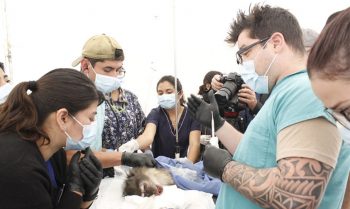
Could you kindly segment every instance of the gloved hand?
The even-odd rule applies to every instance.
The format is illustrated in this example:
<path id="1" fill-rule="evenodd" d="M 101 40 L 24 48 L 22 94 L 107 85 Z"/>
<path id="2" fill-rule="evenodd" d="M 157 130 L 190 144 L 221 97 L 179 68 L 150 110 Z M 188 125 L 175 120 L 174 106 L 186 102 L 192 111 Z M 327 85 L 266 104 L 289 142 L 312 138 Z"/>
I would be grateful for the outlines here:
<path id="1" fill-rule="evenodd" d="M 81 176 L 84 184 L 85 194 L 83 197 L 84 202 L 85 201 L 91 201 L 95 199 L 96 198 L 103 175 L 103 171 L 102 166 L 98 159 L 95 156 L 91 150 L 90 147 L 89 147 L 84 150 L 85 151 L 85 155 L 81 160 L 80 164 L 79 164 L 81 172 Z"/>
<path id="2" fill-rule="evenodd" d="M 81 177 L 81 171 L 79 165 L 79 161 L 81 153 L 78 150 L 72 157 L 68 168 L 68 172 L 67 185 L 69 190 L 73 192 L 79 192 L 83 194 L 83 196 L 85 192 L 83 184 L 83 181 Z"/>
<path id="3" fill-rule="evenodd" d="M 113 178 L 115 176 L 115 172 L 114 167 L 110 167 L 108 168 L 104 168 L 103 171 L 103 178 L 108 177 Z"/>
<path id="4" fill-rule="evenodd" d="M 139 149 L 139 145 L 137 141 L 135 139 L 131 139 L 131 140 L 125 143 L 119 147 L 118 151 L 121 152 L 131 152 L 131 153 Z"/>
<path id="5" fill-rule="evenodd" d="M 213 89 L 208 92 L 209 101 L 210 99 L 210 104 L 207 103 L 192 94 L 191 93 L 191 97 L 188 98 L 188 109 L 191 115 L 200 123 L 205 126 L 209 128 L 211 128 L 211 119 L 212 117 L 211 112 L 213 112 L 214 126 L 216 131 L 221 127 L 222 127 L 225 121 L 220 115 L 219 112 L 218 106 L 216 100 L 214 96 Z"/>
<path id="6" fill-rule="evenodd" d="M 142 166 L 150 167 L 154 167 L 156 166 L 156 162 L 152 155 L 143 153 L 133 153 L 123 152 L 121 160 L 122 161 L 122 165 L 126 165 L 132 167 L 144 167 Z"/>
<path id="7" fill-rule="evenodd" d="M 203 154 L 203 161 L 204 171 L 208 173 L 210 176 L 222 179 L 222 174 L 223 176 L 224 169 L 227 164 L 232 161 L 232 157 L 230 153 L 226 150 L 217 148 L 213 146 L 208 145 L 205 150 Z"/>

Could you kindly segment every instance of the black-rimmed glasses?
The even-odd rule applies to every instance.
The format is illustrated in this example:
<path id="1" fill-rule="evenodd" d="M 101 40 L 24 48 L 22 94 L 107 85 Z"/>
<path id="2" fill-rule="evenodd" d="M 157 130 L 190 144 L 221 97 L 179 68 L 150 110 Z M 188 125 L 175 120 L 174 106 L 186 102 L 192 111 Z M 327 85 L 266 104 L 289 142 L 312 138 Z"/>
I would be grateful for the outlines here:
<path id="1" fill-rule="evenodd" d="M 333 116 L 333 118 L 337 121 L 344 127 L 349 130 L 350 130 L 350 117 L 348 113 L 347 115 L 344 111 L 340 112 L 335 112 L 334 110 L 326 108 L 326 111 Z"/>
<path id="2" fill-rule="evenodd" d="M 126 71 L 122 66 L 119 70 L 118 68 L 117 75 L 118 76 L 116 77 L 121 78 L 125 77 Z"/>
<path id="3" fill-rule="evenodd" d="M 259 44 L 261 44 L 267 41 L 270 37 L 266 37 L 266 38 L 260 40 L 249 45 L 238 50 L 236 54 L 236 58 L 237 64 L 242 64 L 243 62 L 242 54 L 246 53 L 247 51 L 251 49 L 255 46 Z"/>

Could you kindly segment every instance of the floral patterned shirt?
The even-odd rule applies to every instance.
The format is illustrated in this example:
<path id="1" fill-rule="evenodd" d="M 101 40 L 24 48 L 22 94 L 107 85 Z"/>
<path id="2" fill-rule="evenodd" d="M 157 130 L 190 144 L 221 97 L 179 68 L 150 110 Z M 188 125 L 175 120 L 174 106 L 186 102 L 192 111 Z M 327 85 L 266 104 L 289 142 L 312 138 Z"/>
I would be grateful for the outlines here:
<path id="1" fill-rule="evenodd" d="M 119 96 L 118 101 L 114 101 L 107 97 L 108 102 L 107 102 L 105 110 L 105 121 L 103 130 L 102 135 L 102 147 L 108 149 L 117 149 L 132 138 L 137 138 L 139 134 L 143 131 L 144 126 L 145 116 L 138 101 L 137 96 L 130 91 L 126 90 L 119 89 L 120 93 Z"/>

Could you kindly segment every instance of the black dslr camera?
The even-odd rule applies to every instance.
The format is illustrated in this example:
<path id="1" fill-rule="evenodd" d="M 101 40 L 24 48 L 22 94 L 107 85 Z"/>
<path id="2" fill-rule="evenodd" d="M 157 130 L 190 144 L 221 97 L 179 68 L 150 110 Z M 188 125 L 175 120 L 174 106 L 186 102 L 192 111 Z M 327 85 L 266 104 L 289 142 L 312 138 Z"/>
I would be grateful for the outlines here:
<path id="1" fill-rule="evenodd" d="M 229 74 L 221 77 L 220 82 L 223 83 L 223 87 L 220 89 L 215 93 L 215 97 L 219 107 L 220 113 L 220 115 L 226 118 L 232 118 L 237 117 L 239 112 L 244 109 L 246 108 L 246 104 L 244 103 L 239 102 L 237 92 L 242 88 L 242 84 L 244 84 L 244 82 L 240 75 L 236 73 L 229 73 Z"/>

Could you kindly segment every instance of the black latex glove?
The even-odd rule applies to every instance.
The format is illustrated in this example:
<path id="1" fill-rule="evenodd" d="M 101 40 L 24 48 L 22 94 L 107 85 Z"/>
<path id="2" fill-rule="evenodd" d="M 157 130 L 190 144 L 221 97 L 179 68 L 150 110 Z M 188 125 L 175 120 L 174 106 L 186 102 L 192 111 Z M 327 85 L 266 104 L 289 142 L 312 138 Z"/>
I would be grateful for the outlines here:
<path id="1" fill-rule="evenodd" d="M 98 159 L 95 156 L 89 147 L 84 150 L 85 154 L 85 155 L 81 160 L 80 164 L 79 164 L 81 172 L 81 176 L 84 184 L 85 194 L 83 197 L 84 202 L 85 201 L 91 201 L 95 199 L 96 198 L 103 175 L 103 171 L 102 166 Z"/>
<path id="2" fill-rule="evenodd" d="M 115 171 L 113 167 L 108 167 L 110 168 L 104 168 L 103 171 L 103 178 L 108 177 L 113 178 L 115 175 Z"/>
<path id="3" fill-rule="evenodd" d="M 75 192 L 79 192 L 83 194 L 83 196 L 85 192 L 82 178 L 81 177 L 81 171 L 79 165 L 79 161 L 81 153 L 78 151 L 72 156 L 68 169 L 68 176 L 67 181 L 68 189 L 71 191 Z"/>
<path id="4" fill-rule="evenodd" d="M 190 114 L 200 123 L 208 128 L 211 128 L 211 112 L 213 112 L 214 126 L 216 131 L 221 127 L 222 127 L 225 121 L 220 115 L 219 112 L 218 106 L 216 100 L 214 96 L 213 90 L 208 91 L 208 96 L 210 103 L 211 104 L 209 104 L 192 94 L 191 93 L 191 97 L 188 98 L 188 103 L 187 103 Z"/>
<path id="5" fill-rule="evenodd" d="M 154 167 L 156 166 L 156 162 L 153 156 L 149 154 L 141 153 L 133 153 L 123 152 L 121 160 L 122 161 L 122 165 L 126 165 L 132 167 L 144 167 L 142 166 L 149 167 Z"/>
<path id="6" fill-rule="evenodd" d="M 225 166 L 231 161 L 232 161 L 232 157 L 230 153 L 226 150 L 224 149 L 220 149 L 213 146 L 206 146 L 206 148 L 203 154 L 203 161 L 204 171 L 208 173 L 210 176 L 222 179 L 222 177 L 224 170 Z"/>

